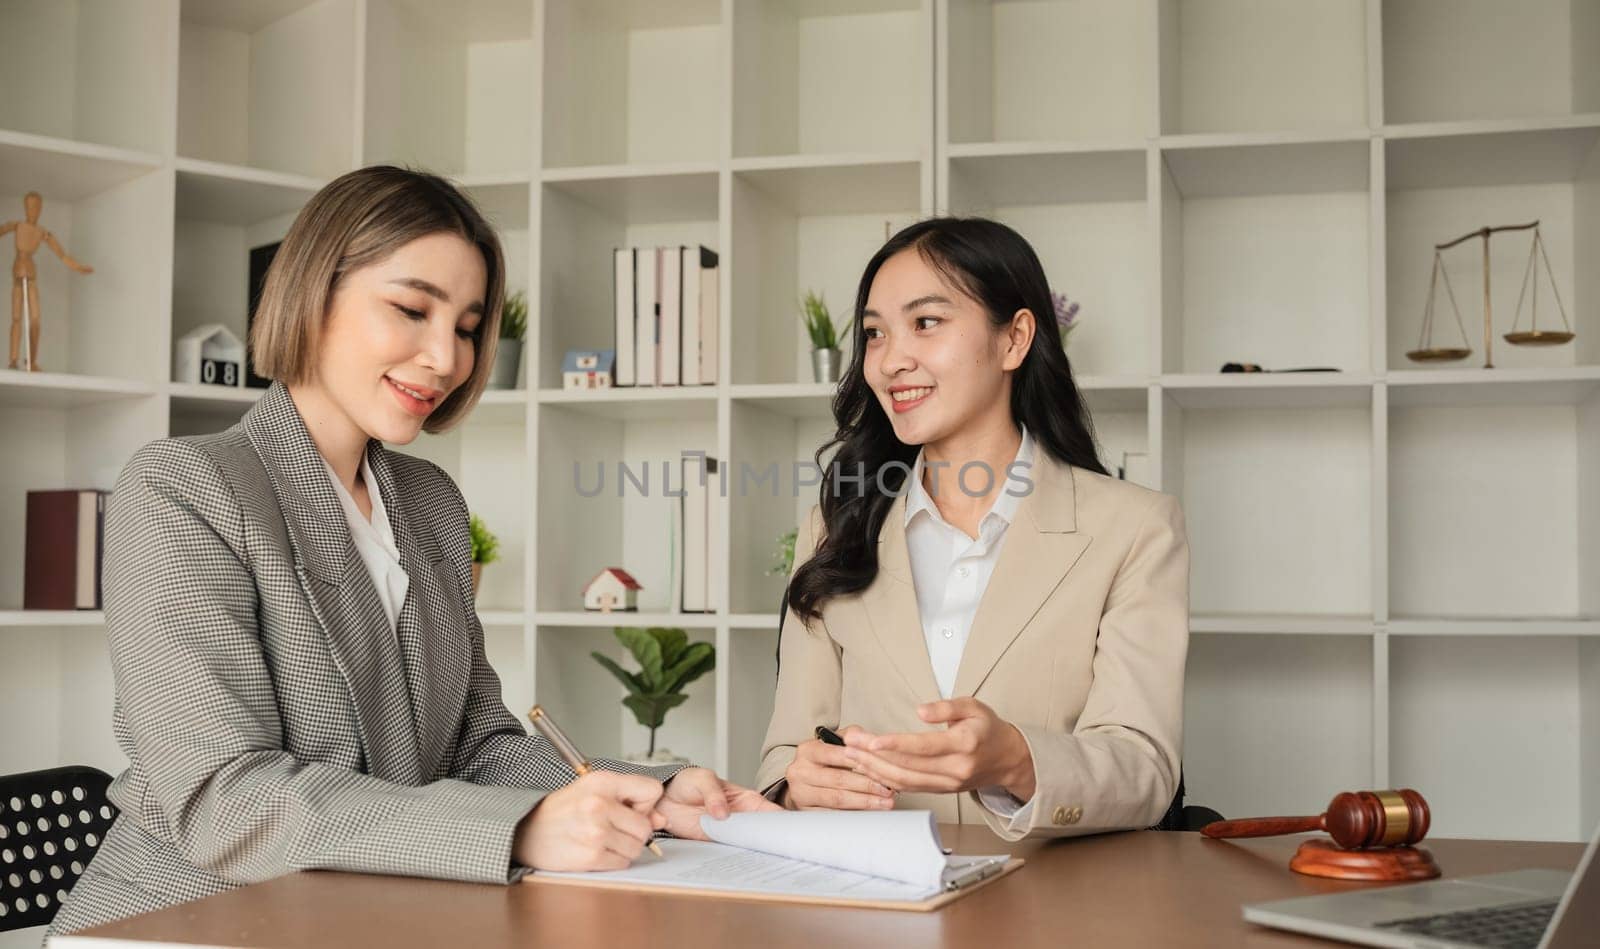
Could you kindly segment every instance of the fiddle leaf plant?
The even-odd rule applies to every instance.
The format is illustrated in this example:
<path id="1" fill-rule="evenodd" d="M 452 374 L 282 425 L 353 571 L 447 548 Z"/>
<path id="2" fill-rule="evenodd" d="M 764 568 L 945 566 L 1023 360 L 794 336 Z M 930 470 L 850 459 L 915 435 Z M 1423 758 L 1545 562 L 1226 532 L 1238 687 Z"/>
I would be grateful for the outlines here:
<path id="1" fill-rule="evenodd" d="M 593 658 L 622 683 L 629 693 L 622 702 L 634 715 L 639 724 L 650 730 L 649 755 L 655 755 L 657 729 L 663 724 L 667 712 L 685 702 L 688 697 L 684 687 L 715 668 L 715 646 L 702 642 L 690 643 L 683 628 L 653 627 L 616 627 L 613 634 L 629 651 L 640 668 L 638 672 L 631 672 L 598 651 L 592 652 Z"/>

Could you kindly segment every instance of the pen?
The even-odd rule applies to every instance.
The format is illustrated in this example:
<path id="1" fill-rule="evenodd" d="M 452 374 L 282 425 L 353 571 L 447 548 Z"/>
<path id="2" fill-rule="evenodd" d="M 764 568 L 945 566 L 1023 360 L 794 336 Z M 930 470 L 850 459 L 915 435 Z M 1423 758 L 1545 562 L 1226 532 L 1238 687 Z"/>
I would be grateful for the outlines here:
<path id="1" fill-rule="evenodd" d="M 829 745 L 840 746 L 844 746 L 846 743 L 838 734 L 826 726 L 818 725 L 815 729 L 815 734 L 816 738 Z"/>
<path id="2" fill-rule="evenodd" d="M 567 735 L 537 703 L 528 713 L 529 720 L 535 727 L 554 747 L 568 765 L 580 776 L 590 773 L 593 769 L 588 760 Z M 662 851 L 652 838 L 646 845 L 650 851 L 658 857 L 665 856 Z"/>

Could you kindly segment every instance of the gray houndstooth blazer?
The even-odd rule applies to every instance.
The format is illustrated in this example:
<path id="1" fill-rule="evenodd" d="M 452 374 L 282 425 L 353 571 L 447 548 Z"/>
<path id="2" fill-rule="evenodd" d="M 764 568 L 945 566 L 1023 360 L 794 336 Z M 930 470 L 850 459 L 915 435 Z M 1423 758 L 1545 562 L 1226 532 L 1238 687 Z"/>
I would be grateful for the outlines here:
<path id="1" fill-rule="evenodd" d="M 369 457 L 411 585 L 393 635 L 315 447 L 287 390 L 275 383 L 239 424 L 219 434 L 153 442 L 136 453 L 121 475 L 107 510 L 104 600 L 116 695 L 113 729 L 131 763 L 109 790 L 121 814 L 55 918 L 51 933 L 72 931 L 298 870 L 320 868 L 504 883 L 522 875 L 509 856 L 515 827 L 545 794 L 575 777 L 547 742 L 526 732 L 504 705 L 472 603 L 466 503 L 450 478 L 432 464 L 369 444 Z M 613 770 L 645 770 L 605 761 Z M 647 772 L 669 779 L 672 769 Z"/>

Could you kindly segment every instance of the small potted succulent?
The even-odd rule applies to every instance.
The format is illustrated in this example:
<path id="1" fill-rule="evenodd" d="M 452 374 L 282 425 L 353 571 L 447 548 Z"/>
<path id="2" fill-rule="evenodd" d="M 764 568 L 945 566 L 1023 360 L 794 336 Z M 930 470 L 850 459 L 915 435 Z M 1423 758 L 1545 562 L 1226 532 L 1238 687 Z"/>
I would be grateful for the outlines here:
<path id="1" fill-rule="evenodd" d="M 813 291 L 807 291 L 801 302 L 801 318 L 812 345 L 812 360 L 814 381 L 820 383 L 835 383 L 839 380 L 840 364 L 839 335 L 838 329 L 822 296 Z"/>
<path id="2" fill-rule="evenodd" d="M 513 389 L 517 387 L 519 372 L 522 363 L 523 343 L 527 328 L 528 308 L 525 294 L 520 290 L 508 294 L 504 301 L 499 331 L 499 340 L 493 365 L 487 384 L 489 389 Z"/>
<path id="3" fill-rule="evenodd" d="M 630 672 L 599 651 L 592 652 L 593 658 L 616 678 L 628 692 L 622 702 L 634 715 L 639 724 L 649 730 L 649 746 L 647 752 L 628 755 L 625 761 L 651 765 L 686 763 L 686 759 L 675 756 L 669 751 L 656 749 L 656 734 L 669 711 L 689 699 L 684 687 L 715 668 L 715 646 L 704 642 L 690 643 L 685 629 L 673 627 L 616 627 L 613 634 L 629 651 L 639 667 L 639 672 Z"/>
<path id="4" fill-rule="evenodd" d="M 474 599 L 477 595 L 483 567 L 499 559 L 499 541 L 478 515 L 472 514 L 469 518 L 469 528 L 472 550 L 472 580 Z"/>

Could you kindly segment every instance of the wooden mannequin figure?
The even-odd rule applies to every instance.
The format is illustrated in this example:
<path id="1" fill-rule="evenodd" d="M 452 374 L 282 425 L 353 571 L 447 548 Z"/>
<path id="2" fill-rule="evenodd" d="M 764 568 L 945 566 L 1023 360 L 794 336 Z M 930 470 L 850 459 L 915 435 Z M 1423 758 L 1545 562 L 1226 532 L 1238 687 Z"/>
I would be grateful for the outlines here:
<path id="1" fill-rule="evenodd" d="M 33 257 L 41 243 L 46 245 L 71 269 L 80 274 L 92 274 L 92 267 L 81 263 L 65 252 L 55 236 L 38 224 L 42 208 L 42 198 L 36 191 L 24 195 L 25 220 L 0 223 L 0 237 L 15 231 L 16 254 L 12 269 L 10 349 L 9 368 L 39 371 L 38 352 L 40 333 L 40 316 L 36 267 Z M 19 359 L 19 345 L 23 347 Z"/>

